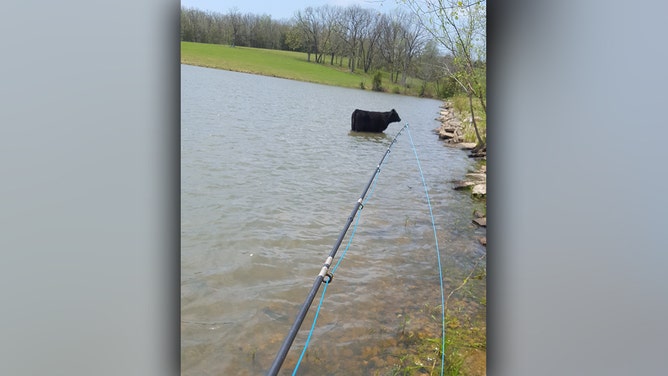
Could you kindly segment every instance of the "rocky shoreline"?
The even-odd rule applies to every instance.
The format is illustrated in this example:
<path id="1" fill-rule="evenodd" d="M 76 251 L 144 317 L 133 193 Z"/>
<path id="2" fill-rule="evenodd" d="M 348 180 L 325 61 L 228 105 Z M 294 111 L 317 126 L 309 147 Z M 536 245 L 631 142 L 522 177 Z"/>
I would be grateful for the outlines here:
<path id="1" fill-rule="evenodd" d="M 441 125 L 435 131 L 446 146 L 458 148 L 468 151 L 470 157 L 486 161 L 486 151 L 480 152 L 475 151 L 476 144 L 463 142 L 463 124 L 459 117 L 456 113 L 451 103 L 446 101 L 441 108 L 440 115 L 436 120 L 440 121 Z M 456 190 L 470 190 L 472 197 L 486 201 L 486 163 L 481 163 L 477 169 L 466 174 L 464 180 L 454 181 L 453 188 Z M 478 226 L 486 228 L 486 202 L 485 205 L 485 214 L 474 210 L 472 222 Z M 478 239 L 482 245 L 486 246 L 486 237 Z"/>

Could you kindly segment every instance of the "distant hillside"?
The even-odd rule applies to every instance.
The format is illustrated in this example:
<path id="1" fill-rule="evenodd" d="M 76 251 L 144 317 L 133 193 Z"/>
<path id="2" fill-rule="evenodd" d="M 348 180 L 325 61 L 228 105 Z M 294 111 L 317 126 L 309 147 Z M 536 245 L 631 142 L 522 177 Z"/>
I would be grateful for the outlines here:
<path id="1" fill-rule="evenodd" d="M 345 61 L 342 66 L 308 62 L 306 53 L 244 47 L 233 47 L 226 45 L 208 44 L 188 42 L 181 42 L 181 63 L 191 65 L 269 76 L 342 87 L 371 89 L 373 80 L 372 75 L 359 72 L 350 73 Z M 384 76 L 383 83 L 384 91 L 400 94 L 417 96 L 419 87 L 423 82 L 416 79 L 409 79 L 409 88 L 405 88 L 389 83 L 389 74 L 380 73 Z"/>

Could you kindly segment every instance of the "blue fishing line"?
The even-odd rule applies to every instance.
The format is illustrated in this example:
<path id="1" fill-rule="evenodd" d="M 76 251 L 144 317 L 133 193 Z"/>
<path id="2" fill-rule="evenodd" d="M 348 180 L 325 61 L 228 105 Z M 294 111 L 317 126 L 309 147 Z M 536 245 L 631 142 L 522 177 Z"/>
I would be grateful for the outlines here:
<path id="1" fill-rule="evenodd" d="M 357 213 L 356 221 L 347 244 L 339 259 L 335 265 L 332 269 L 332 273 L 334 273 L 342 261 L 351 245 L 352 241 L 357 229 L 361 216 L 361 208 Z M 368 194 L 363 202 L 363 207 L 368 201 L 372 195 L 379 177 L 381 170 L 379 170 L 376 176 Z"/>
<path id="2" fill-rule="evenodd" d="M 304 347 L 295 367 L 293 371 L 292 375 L 295 376 L 298 369 L 305 354 L 307 348 L 310 342 L 317 320 L 324 298 L 328 283 L 325 283 L 323 289 L 320 300 L 314 318 L 312 325 L 305 343 Z"/>
<path id="3" fill-rule="evenodd" d="M 325 283 L 313 322 L 303 349 L 294 369 L 292 375 L 295 375 L 300 365 L 308 346 L 314 330 L 316 323 L 324 298 L 328 283 Z M 334 273 L 345 256 L 350 247 L 361 217 L 361 207 L 356 214 L 357 218 L 348 242 L 338 261 L 331 270 L 332 275 Z M 362 207 L 368 202 L 372 195 L 379 177 L 381 171 L 380 166 L 374 180 L 368 194 L 363 202 Z M 390 147 L 394 144 L 394 140 L 390 145 Z M 397 135 L 401 134 L 401 130 Z M 395 140 L 396 142 L 396 135 Z"/>
<path id="4" fill-rule="evenodd" d="M 441 261 L 441 256 L 439 247 L 435 221 L 426 183 L 424 175 L 410 130 L 407 124 L 406 130 L 407 129 L 409 137 L 416 160 L 424 188 L 427 202 L 431 218 L 435 242 L 435 246 L 438 260 L 438 264 L 440 285 L 441 297 L 442 327 L 441 363 L 441 376 L 444 374 L 445 331 L 445 303 L 444 292 L 443 277 Z"/>
<path id="5" fill-rule="evenodd" d="M 429 209 L 432 225 L 438 262 L 439 276 L 441 297 L 442 329 L 441 358 L 441 376 L 444 374 L 445 363 L 444 359 L 445 355 L 445 304 L 443 278 L 440 249 L 438 243 L 437 232 L 432 208 L 424 175 L 414 142 L 408 124 L 397 134 L 398 137 L 405 128 L 407 130 L 411 144 L 416 160 L 425 192 L 425 195 Z M 351 244 L 360 221 L 362 208 L 371 197 L 373 193 L 381 171 L 379 166 L 378 172 L 374 179 L 372 186 L 361 207 L 356 214 L 357 218 L 346 247 L 342 253 L 339 259 L 331 271 L 334 273 L 345 256 Z M 311 339 L 324 299 L 328 283 L 325 283 L 317 309 L 308 335 L 303 349 L 293 371 L 292 375 L 295 376 L 298 369 L 302 361 Z M 390 146 L 394 144 L 396 137 Z"/>

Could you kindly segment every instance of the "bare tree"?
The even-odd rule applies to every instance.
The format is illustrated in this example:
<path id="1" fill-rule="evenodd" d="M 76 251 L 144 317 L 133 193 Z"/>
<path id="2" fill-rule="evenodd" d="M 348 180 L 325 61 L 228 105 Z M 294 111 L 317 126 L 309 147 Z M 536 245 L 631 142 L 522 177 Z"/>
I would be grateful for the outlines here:
<path id="1" fill-rule="evenodd" d="M 404 52 L 403 50 L 404 46 L 401 40 L 403 32 L 403 26 L 400 20 L 401 16 L 401 12 L 396 12 L 389 16 L 385 15 L 381 16 L 380 25 L 381 29 L 380 40 L 380 45 L 379 52 L 383 59 L 390 74 L 390 80 L 395 83 L 398 81 L 400 67 L 400 63 L 403 59 L 401 57 Z"/>
<path id="2" fill-rule="evenodd" d="M 195 37 L 195 27 L 193 13 L 197 10 L 188 8 L 182 8 L 180 16 L 180 36 L 182 41 L 194 41 Z"/>
<path id="3" fill-rule="evenodd" d="M 232 32 L 231 38 L 230 45 L 234 47 L 241 42 L 242 17 L 237 8 L 232 8 L 228 14 L 229 24 L 231 28 Z"/>
<path id="4" fill-rule="evenodd" d="M 373 64 L 375 56 L 376 56 L 382 29 L 381 21 L 381 17 L 374 17 L 371 14 L 369 23 L 365 29 L 363 29 L 364 34 L 360 46 L 360 55 L 364 72 L 368 73 Z"/>
<path id="5" fill-rule="evenodd" d="M 316 62 L 320 62 L 321 56 L 319 56 L 319 47 L 320 39 L 323 27 L 319 16 L 313 7 L 307 7 L 304 12 L 298 10 L 295 15 L 295 25 L 297 29 L 302 35 L 302 40 L 304 41 L 307 54 L 307 61 L 311 62 L 311 54 L 315 54 L 316 58 Z"/>
<path id="6" fill-rule="evenodd" d="M 320 50 L 321 52 L 330 56 L 330 64 L 334 66 L 334 59 L 336 54 L 341 54 L 342 50 L 339 26 L 339 19 L 341 12 L 341 8 L 326 5 L 319 8 L 318 9 L 322 22 L 323 30 L 322 28 L 321 46 Z"/>
<path id="7" fill-rule="evenodd" d="M 349 59 L 349 66 L 350 72 L 354 72 L 356 67 L 358 57 L 361 44 L 365 34 L 365 30 L 368 26 L 371 20 L 370 12 L 366 9 L 364 9 L 357 5 L 353 5 L 348 7 L 343 11 L 339 20 L 339 24 L 341 32 L 342 39 L 346 47 Z"/>
<path id="8" fill-rule="evenodd" d="M 209 39 L 209 30 L 210 26 L 209 15 L 203 11 L 191 8 L 184 8 L 181 13 L 181 34 L 182 40 L 191 41 L 201 43 L 212 43 Z"/>
<path id="9" fill-rule="evenodd" d="M 404 20 L 402 37 L 404 48 L 402 67 L 402 85 L 406 87 L 408 73 L 414 58 L 422 53 L 426 40 L 424 30 L 419 23 L 415 21 L 414 17 L 407 16 L 402 19 Z"/>

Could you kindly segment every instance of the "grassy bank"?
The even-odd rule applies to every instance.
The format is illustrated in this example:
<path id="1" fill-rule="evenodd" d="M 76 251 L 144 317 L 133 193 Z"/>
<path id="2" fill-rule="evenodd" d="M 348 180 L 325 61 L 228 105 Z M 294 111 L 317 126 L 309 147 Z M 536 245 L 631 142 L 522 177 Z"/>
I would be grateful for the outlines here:
<path id="1" fill-rule="evenodd" d="M 343 87 L 371 90 L 374 75 L 358 71 L 351 73 L 347 68 L 347 59 L 343 60 L 343 66 L 308 62 L 306 53 L 241 47 L 233 47 L 226 45 L 207 44 L 188 42 L 181 42 L 181 63 L 191 65 L 290 79 L 321 84 Z M 399 94 L 418 96 L 422 80 L 408 79 L 408 89 L 389 82 L 389 76 L 388 72 L 382 72 L 382 83 L 383 91 Z M 428 85 L 427 94 L 434 91 Z"/>
<path id="2" fill-rule="evenodd" d="M 462 94 L 458 94 L 450 99 L 457 114 L 462 122 L 464 133 L 464 141 L 477 143 L 478 141 L 471 120 L 471 111 L 468 97 Z M 476 122 L 483 141 L 486 141 L 486 114 L 483 110 L 482 106 L 478 100 L 474 98 L 473 103 L 476 118 Z"/>

